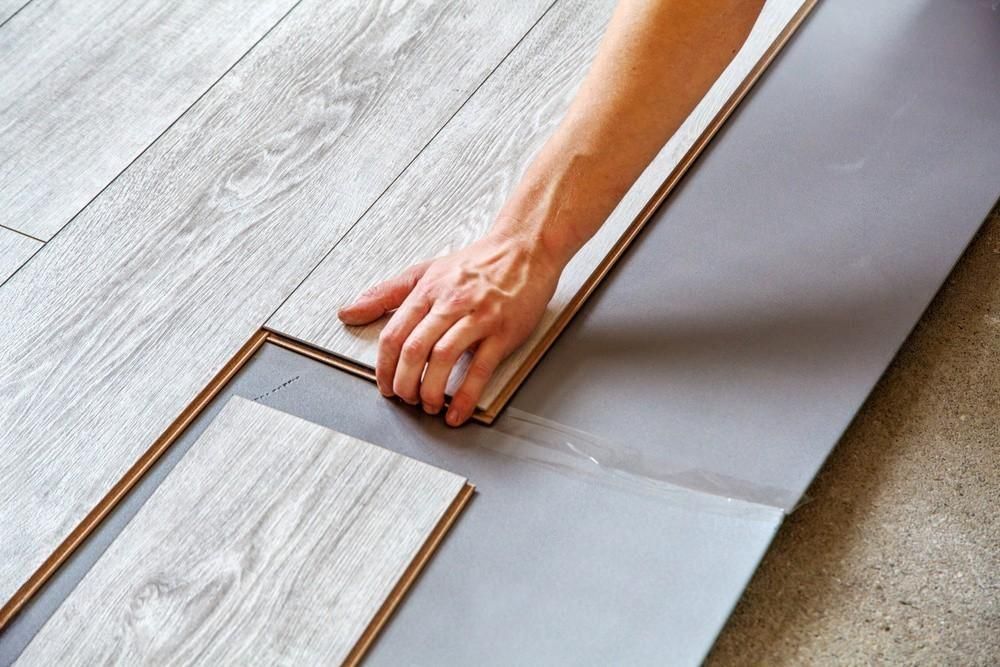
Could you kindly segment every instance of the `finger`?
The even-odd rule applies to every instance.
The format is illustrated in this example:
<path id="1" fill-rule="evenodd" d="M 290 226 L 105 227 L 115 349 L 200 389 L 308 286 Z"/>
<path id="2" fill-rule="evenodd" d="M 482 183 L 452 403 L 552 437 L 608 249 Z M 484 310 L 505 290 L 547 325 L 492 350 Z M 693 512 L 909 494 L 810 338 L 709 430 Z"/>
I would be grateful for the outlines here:
<path id="1" fill-rule="evenodd" d="M 362 293 L 354 302 L 341 308 L 337 315 L 343 323 L 350 325 L 364 325 L 378 319 L 388 312 L 399 307 L 414 288 L 426 270 L 430 262 L 425 262 L 409 268 L 399 275 L 391 279 L 378 284 Z"/>
<path id="2" fill-rule="evenodd" d="M 417 324 L 402 346 L 393 381 L 393 393 L 410 404 L 416 404 L 419 399 L 419 389 L 423 372 L 433 347 L 461 316 L 457 314 L 446 314 L 433 309 Z"/>
<path id="3" fill-rule="evenodd" d="M 484 388 L 496 368 L 503 359 L 506 353 L 505 345 L 496 336 L 485 339 L 477 349 L 469 365 L 466 376 L 460 388 L 451 401 L 446 417 L 447 423 L 452 426 L 459 426 L 471 417 Z"/>
<path id="4" fill-rule="evenodd" d="M 391 317 L 379 336 L 379 341 L 376 364 L 376 379 L 380 392 L 387 397 L 393 396 L 393 382 L 400 353 L 403 344 L 417 325 L 427 314 L 430 308 L 429 302 L 423 298 L 417 299 L 411 295 Z"/>
<path id="5" fill-rule="evenodd" d="M 420 384 L 420 397 L 425 411 L 429 414 L 437 414 L 443 406 L 446 386 L 453 368 L 463 353 L 483 338 L 487 331 L 485 327 L 476 323 L 468 316 L 459 321 L 441 337 L 433 347 L 427 366 Z"/>

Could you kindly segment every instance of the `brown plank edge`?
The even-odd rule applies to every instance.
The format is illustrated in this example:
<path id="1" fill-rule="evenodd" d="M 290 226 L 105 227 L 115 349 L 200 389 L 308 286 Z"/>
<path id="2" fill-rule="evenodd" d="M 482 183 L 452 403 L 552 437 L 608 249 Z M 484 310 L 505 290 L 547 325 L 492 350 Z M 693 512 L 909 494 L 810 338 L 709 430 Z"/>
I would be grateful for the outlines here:
<path id="1" fill-rule="evenodd" d="M 272 331 L 260 329 L 247 342 L 123 476 L 31 576 L 0 609 L 0 633 L 31 598 L 103 520 L 263 344 L 269 342 L 369 380 L 375 380 L 373 369 Z M 638 235 L 642 229 L 756 82 L 767 67 L 819 1 L 807 0 L 708 125 L 705 131 L 671 172 L 595 270 L 489 406 L 476 412 L 472 419 L 488 425 L 492 423 L 520 385 Z M 359 662 L 470 497 L 475 488 L 467 484 L 440 521 L 347 658 L 345 664 L 354 665 Z"/>
<path id="2" fill-rule="evenodd" d="M 264 344 L 270 342 L 337 367 L 343 367 L 338 361 L 271 332 L 262 329 L 257 331 L 223 367 L 210 382 L 126 472 L 101 500 L 84 518 L 31 576 L 0 609 L 0 633 L 111 512 L 162 456 L 183 434 L 190 425 Z M 370 622 L 345 660 L 344 665 L 357 665 L 374 642 L 380 632 L 474 493 L 475 487 L 467 482 L 442 516 Z"/>

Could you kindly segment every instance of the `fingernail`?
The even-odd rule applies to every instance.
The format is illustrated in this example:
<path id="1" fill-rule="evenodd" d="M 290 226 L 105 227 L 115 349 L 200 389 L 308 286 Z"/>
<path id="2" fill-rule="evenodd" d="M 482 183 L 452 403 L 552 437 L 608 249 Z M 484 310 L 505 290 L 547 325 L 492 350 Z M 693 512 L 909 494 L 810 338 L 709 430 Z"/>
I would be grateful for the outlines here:
<path id="1" fill-rule="evenodd" d="M 453 426 L 457 426 L 459 424 L 460 420 L 458 411 L 455 409 L 450 409 L 447 414 L 446 419 L 447 423 Z"/>
<path id="2" fill-rule="evenodd" d="M 437 414 L 440 410 L 440 408 L 436 408 L 427 403 L 423 403 L 423 409 L 427 414 L 432 415 Z"/>

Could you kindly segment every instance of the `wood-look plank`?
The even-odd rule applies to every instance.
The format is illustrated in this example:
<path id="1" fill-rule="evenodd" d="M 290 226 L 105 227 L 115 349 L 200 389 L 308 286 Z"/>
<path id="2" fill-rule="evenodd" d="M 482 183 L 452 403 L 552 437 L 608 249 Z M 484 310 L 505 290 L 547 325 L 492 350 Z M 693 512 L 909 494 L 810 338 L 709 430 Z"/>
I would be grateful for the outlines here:
<path id="1" fill-rule="evenodd" d="M 0 285 L 4 282 L 34 254 L 43 244 L 38 240 L 5 228 L 0 227 Z"/>
<path id="2" fill-rule="evenodd" d="M 0 24 L 9 19 L 31 0 L 0 0 Z"/>
<path id="3" fill-rule="evenodd" d="M 465 486 L 465 478 L 244 399 L 233 398 L 27 647 L 17 665 L 88 664 L 339 664 L 347 657 L 393 589 Z"/>
<path id="4" fill-rule="evenodd" d="M 186 114 L 0 289 L 0 528 L 0 600 L 7 600 L 303 279 L 543 14 L 548 0 L 526 0 L 501 5 L 470 0 L 450 3 L 304 0 Z"/>
<path id="5" fill-rule="evenodd" d="M 173 122 L 294 5 L 295 0 L 269 0 L 247 4 L 238 0 L 193 0 L 128 3 L 107 1 L 34 0 L 0 29 L 0 223 L 47 241 Z"/>
<path id="6" fill-rule="evenodd" d="M 462 247 L 484 233 L 522 171 L 558 123 L 589 64 L 614 2 L 565 1 L 549 14 L 352 231 L 268 321 L 267 327 L 367 367 L 374 367 L 378 335 L 387 318 L 364 327 L 347 327 L 338 322 L 335 310 L 365 288 L 396 274 L 412 264 Z M 553 299 L 533 335 L 499 367 L 479 402 L 480 410 L 490 408 L 542 341 L 639 213 L 801 7 L 804 0 L 767 0 L 759 19 L 737 56 L 623 199 L 602 228 L 566 268 Z M 450 388 L 454 389 L 464 370 L 460 367 L 451 377 Z"/>

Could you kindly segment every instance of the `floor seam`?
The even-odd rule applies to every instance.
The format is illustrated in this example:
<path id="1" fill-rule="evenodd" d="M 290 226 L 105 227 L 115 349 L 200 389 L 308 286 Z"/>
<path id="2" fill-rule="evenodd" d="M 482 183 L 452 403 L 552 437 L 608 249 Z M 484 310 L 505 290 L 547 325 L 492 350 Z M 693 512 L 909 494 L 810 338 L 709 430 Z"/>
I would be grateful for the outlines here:
<path id="1" fill-rule="evenodd" d="M 0 21 L 0 28 L 2 28 L 12 19 L 26 7 L 30 4 L 32 0 L 28 0 L 12 13 L 12 14 L 2 21 Z"/>
<path id="2" fill-rule="evenodd" d="M 0 224 L 0 228 L 5 229 L 12 232 L 43 244 L 47 243 L 45 241 L 22 231 L 4 224 Z"/>
<path id="3" fill-rule="evenodd" d="M 130 161 L 73 215 L 64 223 L 47 240 L 42 241 L 43 245 L 35 254 L 40 251 L 75 221 L 78 216 L 82 213 L 154 146 L 183 118 L 203 99 L 272 32 L 279 25 L 301 4 L 303 0 L 296 0 L 292 6 L 270 27 L 213 82 L 203 91 Z M 0 289 L 29 262 L 31 257 L 0 284 Z M 6 23 L 0 23 L 0 29 Z"/>

